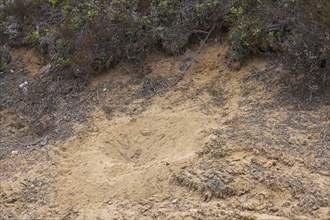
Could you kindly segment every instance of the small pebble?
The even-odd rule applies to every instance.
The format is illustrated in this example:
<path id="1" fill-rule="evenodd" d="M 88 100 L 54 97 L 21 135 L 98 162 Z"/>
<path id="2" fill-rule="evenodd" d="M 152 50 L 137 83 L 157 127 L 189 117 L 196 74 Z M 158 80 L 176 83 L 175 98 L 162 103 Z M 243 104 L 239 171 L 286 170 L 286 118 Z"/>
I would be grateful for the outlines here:
<path id="1" fill-rule="evenodd" d="M 270 207 L 269 210 L 271 212 L 278 212 L 280 210 L 276 207 Z"/>
<path id="2" fill-rule="evenodd" d="M 318 210 L 319 208 L 319 207 L 314 205 L 312 208 L 314 210 Z"/>
<path id="3" fill-rule="evenodd" d="M 178 200 L 179 199 L 175 199 L 170 202 L 174 205 L 176 205 L 178 201 Z"/>
<path id="4" fill-rule="evenodd" d="M 42 146 L 46 146 L 48 143 L 48 137 L 44 137 L 40 142 L 41 147 Z"/>

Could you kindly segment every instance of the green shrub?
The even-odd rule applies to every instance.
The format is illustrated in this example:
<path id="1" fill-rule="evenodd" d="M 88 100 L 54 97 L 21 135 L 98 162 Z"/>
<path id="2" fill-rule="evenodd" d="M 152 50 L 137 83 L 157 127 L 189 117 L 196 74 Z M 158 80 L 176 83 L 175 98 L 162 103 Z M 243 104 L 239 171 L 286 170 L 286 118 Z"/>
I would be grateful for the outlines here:
<path id="1" fill-rule="evenodd" d="M 3 71 L 7 69 L 7 64 L 5 63 L 0 62 L 0 71 Z"/>
<path id="2" fill-rule="evenodd" d="M 122 60 L 141 62 L 149 51 L 158 48 L 170 54 L 180 54 L 189 43 L 198 43 L 207 35 L 210 30 L 214 30 L 213 37 L 224 31 L 228 32 L 230 47 L 228 53 L 228 60 L 242 63 L 245 57 L 251 54 L 256 54 L 273 52 L 285 54 L 290 62 L 285 62 L 288 68 L 295 70 L 303 68 L 306 81 L 312 74 L 315 82 L 324 82 L 328 80 L 327 69 L 329 65 L 329 60 L 326 56 L 329 52 L 329 48 L 325 46 L 329 41 L 325 33 L 329 33 L 330 21 L 330 3 L 326 0 L 317 0 L 312 2 L 307 0 L 271 0 L 267 1 L 253 0 L 190 0 L 186 1 L 166 0 L 124 0 L 106 1 L 84 0 L 27 0 L 17 1 L 5 7 L 6 15 L 0 15 L 6 18 L 14 16 L 20 25 L 21 35 L 25 37 L 23 42 L 42 48 L 47 47 L 48 53 L 52 53 L 53 61 L 57 66 L 55 71 L 76 76 L 87 76 L 93 72 L 112 67 Z M 298 56 L 302 65 L 298 68 L 295 59 L 298 48 L 288 44 L 296 38 L 299 42 L 309 45 L 305 48 L 312 56 Z M 311 57 L 319 57 L 317 61 L 309 62 Z M 8 22 L 4 21 L 0 27 L 8 27 Z M 313 38 L 317 40 L 320 45 L 313 45 Z M 71 72 L 61 70 L 61 68 L 70 69 Z"/>

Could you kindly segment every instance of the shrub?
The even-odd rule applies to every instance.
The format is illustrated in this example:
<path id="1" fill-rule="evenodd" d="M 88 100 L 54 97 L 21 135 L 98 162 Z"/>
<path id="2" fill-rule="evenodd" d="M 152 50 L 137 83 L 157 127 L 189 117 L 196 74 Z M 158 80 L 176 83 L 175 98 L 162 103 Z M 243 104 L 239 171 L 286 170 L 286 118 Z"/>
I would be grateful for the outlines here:
<path id="1" fill-rule="evenodd" d="M 251 54 L 272 52 L 281 53 L 288 68 L 303 73 L 306 84 L 318 84 L 319 89 L 324 88 L 329 79 L 328 73 L 329 65 L 329 31 L 330 23 L 329 0 L 317 0 L 312 2 L 305 0 L 270 0 L 266 1 L 252 0 L 189 0 L 185 1 L 167 0 L 121 0 L 107 1 L 85 0 L 23 0 L 14 1 L 5 7 L 0 28 L 4 29 L 6 39 L 13 44 L 28 44 L 39 48 L 49 55 L 55 67 L 54 71 L 63 76 L 86 77 L 93 72 L 106 68 L 110 68 L 120 61 L 126 61 L 141 62 L 149 51 L 156 49 L 160 49 L 170 54 L 177 54 L 182 52 L 189 43 L 197 43 L 207 35 L 209 31 L 213 30 L 213 37 L 224 31 L 228 31 L 230 46 L 227 56 L 229 66 L 233 61 L 241 66 L 245 57 Z"/>

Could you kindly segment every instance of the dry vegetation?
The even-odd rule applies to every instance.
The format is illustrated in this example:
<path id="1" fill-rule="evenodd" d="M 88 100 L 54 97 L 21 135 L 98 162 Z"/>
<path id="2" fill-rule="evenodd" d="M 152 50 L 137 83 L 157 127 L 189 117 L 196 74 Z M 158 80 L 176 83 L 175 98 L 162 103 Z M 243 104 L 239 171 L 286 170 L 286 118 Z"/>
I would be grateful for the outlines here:
<path id="1" fill-rule="evenodd" d="M 51 59 L 53 75 L 84 77 L 106 68 L 111 68 L 120 61 L 126 60 L 142 63 L 145 55 L 155 50 L 162 50 L 172 54 L 181 54 L 187 45 L 199 43 L 211 32 L 213 37 L 222 38 L 227 33 L 231 45 L 227 54 L 228 64 L 239 69 L 245 57 L 255 54 L 275 52 L 281 54 L 286 67 L 303 76 L 303 82 L 312 92 L 322 91 L 329 82 L 329 17 L 330 11 L 329 1 L 321 0 L 314 2 L 303 0 L 270 0 L 266 1 L 248 0 L 234 0 L 181 1 L 163 0 L 155 0 L 141 1 L 137 0 L 109 1 L 25 0 L 19 1 L 5 1 L 1 8 L 1 44 L 8 44 L 13 46 L 28 45 L 36 47 Z M 1 61 L 2 69 L 6 63 L 6 59 Z"/>
<path id="2" fill-rule="evenodd" d="M 161 51 L 174 55 L 182 54 L 189 45 L 198 44 L 202 45 L 209 39 L 216 39 L 229 42 L 230 46 L 226 54 L 227 65 L 233 69 L 239 69 L 247 58 L 255 54 L 276 54 L 288 72 L 287 77 L 280 82 L 286 85 L 286 92 L 302 102 L 320 101 L 319 97 L 329 93 L 330 54 L 329 21 L 329 2 L 320 0 L 313 2 L 302 0 L 275 0 L 265 1 L 249 0 L 241 1 L 224 0 L 188 1 L 157 0 L 141 1 L 137 0 L 111 1 L 21 0 L 19 1 L 5 1 L 1 3 L 0 44 L 1 96 L 0 109 L 10 109 L 21 116 L 19 120 L 24 121 L 39 134 L 54 130 L 54 123 L 58 122 L 56 106 L 62 110 L 70 107 L 63 107 L 63 98 L 71 100 L 64 103 L 74 108 L 77 104 L 74 100 L 75 93 L 82 91 L 91 75 L 114 67 L 120 63 L 126 66 L 126 70 L 143 78 L 149 71 L 144 59 L 148 54 Z M 30 82 L 28 95 L 22 95 L 14 81 L 24 82 L 24 77 L 18 77 L 9 73 L 16 68 L 18 72 L 34 74 L 34 70 L 20 68 L 16 56 L 11 60 L 10 54 L 11 48 L 23 47 L 35 48 L 43 54 L 43 59 L 38 61 L 38 66 L 43 67 L 41 73 Z M 182 76 L 178 75 L 177 79 L 164 85 L 145 78 L 146 93 L 153 93 L 153 87 L 163 87 L 180 80 Z M 189 62 L 183 63 L 181 70 L 186 70 L 194 61 L 193 57 Z M 45 124 L 37 124 L 44 117 Z M 66 120 L 72 121 L 74 117 Z"/>

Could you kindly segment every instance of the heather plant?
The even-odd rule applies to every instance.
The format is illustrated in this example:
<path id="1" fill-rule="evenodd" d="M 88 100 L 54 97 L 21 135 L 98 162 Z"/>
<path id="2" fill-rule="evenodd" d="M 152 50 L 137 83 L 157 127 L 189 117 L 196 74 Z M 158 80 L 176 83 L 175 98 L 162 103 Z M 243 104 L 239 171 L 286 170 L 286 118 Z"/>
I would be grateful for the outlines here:
<path id="1" fill-rule="evenodd" d="M 211 32 L 211 37 L 226 36 L 230 45 L 227 55 L 228 65 L 239 63 L 238 67 L 242 66 L 244 59 L 250 55 L 268 53 L 281 54 L 286 67 L 303 75 L 303 83 L 309 88 L 316 88 L 321 91 L 329 82 L 329 29 L 330 3 L 326 0 L 319 0 L 311 2 L 306 0 L 269 0 L 265 1 L 253 0 L 188 0 L 184 1 L 166 0 L 114 0 L 110 1 L 80 0 L 21 0 L 7 2 L 2 9 L 0 29 L 5 33 L 1 35 L 1 40 L 17 46 L 23 44 L 36 47 L 49 56 L 54 65 L 53 72 L 64 77 L 87 77 L 92 73 L 112 67 L 121 61 L 142 62 L 145 56 L 152 50 L 161 50 L 168 54 L 176 55 L 182 53 L 189 44 L 198 44 Z"/>

